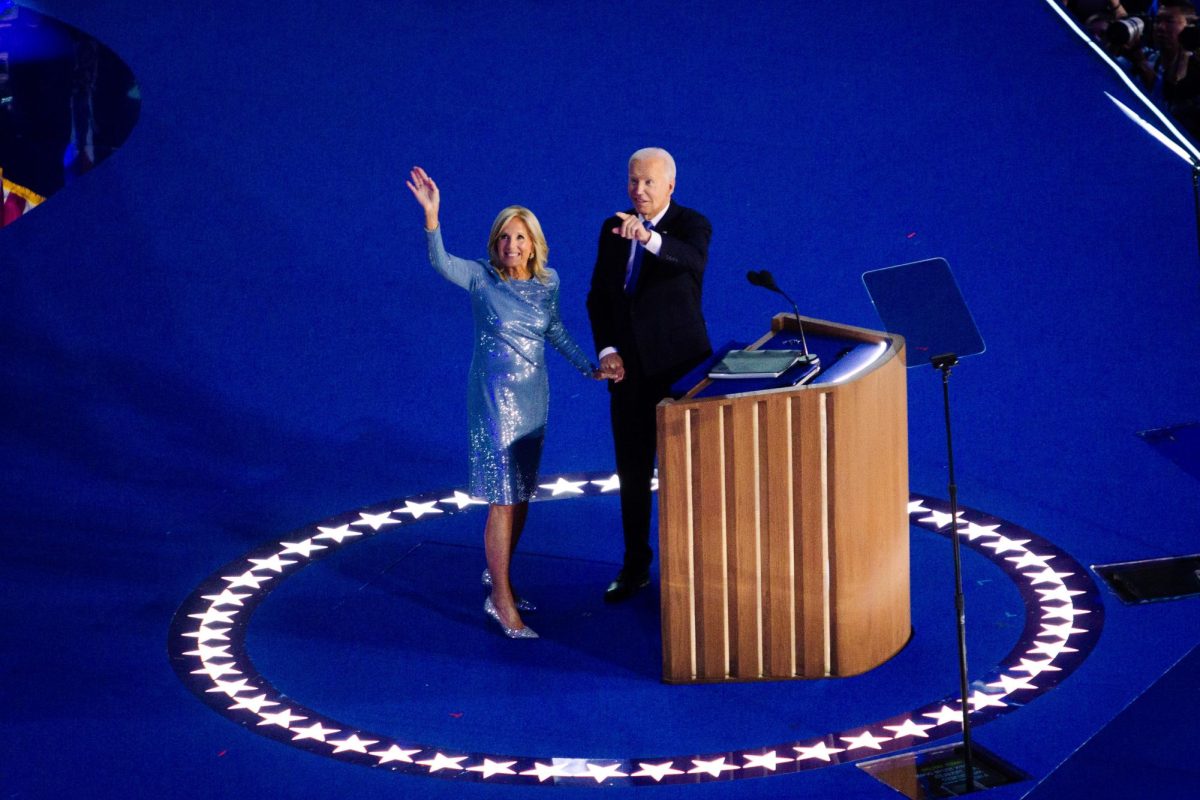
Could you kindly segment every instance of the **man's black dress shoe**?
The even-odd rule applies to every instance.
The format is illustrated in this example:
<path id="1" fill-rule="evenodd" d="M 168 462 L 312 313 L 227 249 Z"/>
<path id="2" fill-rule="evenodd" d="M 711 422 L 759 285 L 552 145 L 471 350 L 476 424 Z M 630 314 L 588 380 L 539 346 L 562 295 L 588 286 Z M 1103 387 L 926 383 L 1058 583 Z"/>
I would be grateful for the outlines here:
<path id="1" fill-rule="evenodd" d="M 629 599 L 639 590 L 649 585 L 650 580 L 648 571 L 630 572 L 622 570 L 615 579 L 607 588 L 604 595 L 605 603 L 618 603 Z"/>

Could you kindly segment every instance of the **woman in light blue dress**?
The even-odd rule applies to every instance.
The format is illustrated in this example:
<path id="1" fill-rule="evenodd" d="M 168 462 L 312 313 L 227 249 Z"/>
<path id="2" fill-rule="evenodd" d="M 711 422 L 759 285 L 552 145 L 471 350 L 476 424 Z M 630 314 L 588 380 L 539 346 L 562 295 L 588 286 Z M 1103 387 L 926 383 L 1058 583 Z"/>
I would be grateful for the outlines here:
<path id="1" fill-rule="evenodd" d="M 608 376 L 595 368 L 566 331 L 558 315 L 559 282 L 556 272 L 546 266 L 548 248 L 537 219 L 528 209 L 513 205 L 501 211 L 492 226 L 488 244 L 489 259 L 465 260 L 446 253 L 439 224 L 440 193 L 434 181 L 419 167 L 413 167 L 407 185 L 424 210 L 430 262 L 439 274 L 470 293 L 474 324 L 474 346 L 468 381 L 470 494 L 490 502 L 485 531 L 486 570 L 482 579 L 493 588 L 483 608 L 511 638 L 537 638 L 537 634 L 522 622 L 519 610 L 532 610 L 532 605 L 515 596 L 509 578 L 509 565 L 525 522 L 530 497 L 534 495 L 547 417 L 548 391 L 545 346 L 547 341 L 587 377 L 603 380 Z"/>

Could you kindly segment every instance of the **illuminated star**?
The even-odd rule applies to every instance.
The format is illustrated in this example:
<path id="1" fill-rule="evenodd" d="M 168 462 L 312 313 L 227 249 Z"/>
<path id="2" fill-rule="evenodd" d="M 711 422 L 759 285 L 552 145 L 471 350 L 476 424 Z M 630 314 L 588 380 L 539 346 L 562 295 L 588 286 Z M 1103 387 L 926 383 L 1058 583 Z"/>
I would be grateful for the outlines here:
<path id="1" fill-rule="evenodd" d="M 360 520 L 349 524 L 354 525 L 368 525 L 372 530 L 377 531 L 386 524 L 400 524 L 400 520 L 392 519 L 390 511 L 379 514 L 371 514 L 360 512 Z"/>
<path id="2" fill-rule="evenodd" d="M 1052 660 L 1065 652 L 1078 652 L 1078 648 L 1067 647 L 1066 639 L 1053 642 L 1033 642 L 1033 647 L 1025 652 L 1031 656 L 1042 655 L 1050 657 Z"/>
<path id="3" fill-rule="evenodd" d="M 205 662 L 201 669 L 191 671 L 191 674 L 207 674 L 210 679 L 214 680 L 229 675 L 239 675 L 243 674 L 240 670 L 236 669 L 236 662 L 232 662 L 227 664 L 214 664 Z"/>
<path id="4" fill-rule="evenodd" d="M 489 778 L 496 774 L 506 774 L 513 775 L 517 774 L 509 768 L 516 763 L 516 761 L 500 762 L 495 762 L 485 757 L 483 764 L 466 768 L 469 771 L 481 772 L 483 778 Z"/>
<path id="5" fill-rule="evenodd" d="M 1075 616 L 1084 615 L 1091 613 L 1089 610 L 1076 608 L 1069 604 L 1057 607 L 1042 606 L 1043 612 L 1042 619 L 1061 619 L 1069 621 L 1073 620 Z"/>
<path id="6" fill-rule="evenodd" d="M 229 588 L 248 587 L 256 589 L 260 589 L 263 582 L 271 579 L 271 576 L 258 576 L 248 571 L 240 575 L 234 576 L 222 576 L 222 579 L 229 582 Z"/>
<path id="7" fill-rule="evenodd" d="M 286 554 L 293 554 L 300 555 L 306 558 L 311 558 L 313 551 L 327 549 L 327 546 L 316 544 L 311 537 L 298 542 L 280 542 L 284 549 L 281 551 L 281 555 Z"/>
<path id="8" fill-rule="evenodd" d="M 262 709 L 267 706 L 274 706 L 281 705 L 277 702 L 267 700 L 267 695 L 264 693 L 254 697 L 246 698 L 235 698 L 236 702 L 232 705 L 228 707 L 228 710 L 249 710 L 257 715 L 261 715 Z"/>
<path id="9" fill-rule="evenodd" d="M 874 749 L 882 749 L 881 744 L 890 740 L 889 739 L 876 737 L 870 731 L 866 731 L 856 736 L 846 737 L 838 737 L 843 741 L 847 743 L 847 750 L 867 748 Z"/>
<path id="10" fill-rule="evenodd" d="M 689 774 L 704 773 L 708 774 L 714 777 L 719 777 L 723 771 L 727 771 L 740 769 L 740 767 L 730 764 L 726 764 L 726 757 L 722 757 L 711 760 L 691 759 L 694 767 L 688 771 Z"/>
<path id="11" fill-rule="evenodd" d="M 306 727 L 292 728 L 291 730 L 296 734 L 293 738 L 293 742 L 304 739 L 310 739 L 325 742 L 327 735 L 339 732 L 340 729 L 330 728 L 326 728 L 318 722 Z"/>
<path id="12" fill-rule="evenodd" d="M 914 501 L 910 501 L 907 506 L 907 513 L 910 515 L 921 512 L 927 512 L 930 510 L 924 505 L 922 500 L 918 500 Z"/>
<path id="13" fill-rule="evenodd" d="M 257 687 L 250 686 L 248 679 L 243 678 L 236 681 L 228 681 L 214 680 L 214 688 L 207 689 L 205 693 L 211 693 L 222 692 L 233 698 L 242 691 L 254 691 Z"/>
<path id="14" fill-rule="evenodd" d="M 919 520 L 921 522 L 932 522 L 935 526 L 939 530 L 949 525 L 952 518 L 951 514 L 947 512 L 932 510 L 929 517 L 926 517 Z M 959 522 L 961 523 L 962 510 L 959 513 Z"/>
<path id="15" fill-rule="evenodd" d="M 1074 634 L 1087 632 L 1087 629 L 1077 628 L 1073 627 L 1073 622 L 1066 622 L 1058 624 L 1041 623 L 1042 631 L 1036 636 L 1054 636 L 1065 640 Z"/>
<path id="16" fill-rule="evenodd" d="M 984 536 L 1000 536 L 994 532 L 1000 525 L 983 526 L 973 522 L 967 522 L 965 523 L 960 520 L 959 529 L 959 534 L 968 537 L 969 541 L 973 541 Z"/>
<path id="17" fill-rule="evenodd" d="M 323 539 L 329 539 L 340 545 L 346 538 L 362 536 L 361 532 L 355 531 L 350 528 L 349 523 L 335 528 L 318 527 L 321 533 L 313 537 L 314 540 Z"/>
<path id="18" fill-rule="evenodd" d="M 229 641 L 228 632 L 230 628 L 211 628 L 202 625 L 197 631 L 184 633 L 181 635 L 188 638 L 196 638 L 199 644 L 214 640 L 223 641 Z"/>
<path id="19" fill-rule="evenodd" d="M 233 616 L 237 611 L 223 612 L 214 608 L 210 608 L 203 614 L 192 614 L 186 615 L 190 618 L 201 620 L 201 625 L 207 626 L 213 623 L 226 624 L 233 624 Z"/>
<path id="20" fill-rule="evenodd" d="M 598 785 L 613 777 L 627 777 L 627 774 L 620 771 L 621 764 L 619 762 L 605 766 L 589 762 L 586 765 L 590 777 L 594 779 Z"/>
<path id="21" fill-rule="evenodd" d="M 656 782 L 660 782 L 666 775 L 678 775 L 684 773 L 680 770 L 673 768 L 673 761 L 669 761 L 661 764 L 652 764 L 641 762 L 638 765 L 641 769 L 637 772 L 632 773 L 631 777 L 652 777 Z"/>
<path id="22" fill-rule="evenodd" d="M 1062 578 L 1069 577 L 1074 574 L 1068 572 L 1060 573 L 1056 572 L 1049 568 L 1047 568 L 1039 572 L 1033 573 L 1021 573 L 1029 580 L 1032 585 L 1036 585 L 1040 583 L 1053 583 L 1062 584 Z"/>
<path id="23" fill-rule="evenodd" d="M 330 740 L 326 743 L 336 745 L 332 753 L 348 752 L 348 751 L 366 754 L 368 746 L 379 743 L 379 740 L 367 740 L 359 739 L 358 734 L 353 734 L 345 739 L 337 740 Z"/>
<path id="24" fill-rule="evenodd" d="M 539 488 L 550 490 L 554 497 L 565 494 L 584 494 L 582 487 L 587 484 L 587 481 L 568 481 L 560 476 L 555 483 L 551 484 L 539 485 Z"/>
<path id="25" fill-rule="evenodd" d="M 904 721 L 901 725 L 897 726 L 885 725 L 883 727 L 894 732 L 893 739 L 899 739 L 905 737 L 916 737 L 927 738 L 930 736 L 925 732 L 937 725 L 920 725 L 910 718 Z"/>
<path id="26" fill-rule="evenodd" d="M 461 491 L 456 490 L 451 498 L 444 498 L 438 501 L 444 504 L 454 504 L 460 510 L 471 505 L 487 505 L 486 501 L 472 497 Z"/>
<path id="27" fill-rule="evenodd" d="M 434 758 L 415 763 L 428 767 L 430 773 L 445 769 L 449 769 L 462 770 L 460 762 L 465 760 L 468 756 L 454 757 L 449 757 L 440 752 L 436 752 Z"/>
<path id="28" fill-rule="evenodd" d="M 1003 674 L 999 676 L 999 682 L 989 683 L 988 686 L 993 687 L 1002 688 L 1005 694 L 1010 694 L 1018 690 L 1032 690 L 1037 688 L 1034 684 L 1030 683 L 1028 678 L 1022 678 Z"/>
<path id="29" fill-rule="evenodd" d="M 927 713 L 923 715 L 935 720 L 935 726 L 957 723 L 961 725 L 962 721 L 962 713 L 961 709 L 954 709 L 944 704 L 939 711 L 935 713 Z"/>
<path id="30" fill-rule="evenodd" d="M 793 762 L 797 759 L 786 757 L 778 757 L 775 750 L 762 755 L 744 754 L 746 761 L 742 768 L 763 768 L 769 771 L 775 771 L 778 765 L 784 763 Z"/>
<path id="31" fill-rule="evenodd" d="M 594 480 L 590 483 L 599 487 L 601 493 L 605 493 L 619 490 L 620 486 L 620 481 L 618 475 L 614 474 L 603 480 Z"/>
<path id="32" fill-rule="evenodd" d="M 523 775 L 536 775 L 539 781 L 542 782 L 551 777 L 563 777 L 567 776 L 568 762 L 562 762 L 547 764 L 535 762 L 533 769 L 520 773 Z"/>
<path id="33" fill-rule="evenodd" d="M 212 606 L 215 607 L 225 605 L 231 605 L 242 606 L 244 599 L 253 596 L 250 594 L 244 594 L 234 593 L 227 588 L 217 595 L 202 595 L 203 599 L 212 601 Z"/>
<path id="34" fill-rule="evenodd" d="M 259 714 L 261 720 L 258 724 L 259 726 L 268 725 L 276 725 L 288 729 L 294 723 L 308 718 L 304 716 L 295 715 L 291 709 L 284 709 L 283 711 L 277 712 L 270 712 L 263 714 Z"/>
<path id="35" fill-rule="evenodd" d="M 278 573 L 282 573 L 284 567 L 297 563 L 296 561 L 286 560 L 282 560 L 280 555 L 276 554 L 267 559 L 247 559 L 256 566 L 250 571 L 265 569 Z"/>
<path id="36" fill-rule="evenodd" d="M 1045 603 L 1053 601 L 1058 601 L 1066 603 L 1072 603 L 1071 598 L 1086 593 L 1079 590 L 1068 590 L 1065 585 L 1052 589 L 1035 589 L 1041 596 L 1041 603 Z"/>
<path id="37" fill-rule="evenodd" d="M 368 754 L 378 757 L 380 765 L 395 761 L 410 763 L 414 760 L 410 757 L 420 752 L 420 749 L 405 750 L 394 744 L 386 750 L 380 751 L 372 751 Z"/>
<path id="38" fill-rule="evenodd" d="M 651 492 L 656 492 L 659 487 L 659 479 L 656 470 L 651 480 Z"/>
<path id="39" fill-rule="evenodd" d="M 1009 557 L 1005 560 L 1012 562 L 1016 570 L 1020 570 L 1032 567 L 1037 567 L 1043 569 L 1047 568 L 1047 562 L 1057 557 L 1053 555 L 1038 555 L 1030 551 L 1026 551 L 1018 557 Z"/>
<path id="40" fill-rule="evenodd" d="M 182 654 L 186 655 L 197 656 L 203 661 L 207 661 L 217 658 L 233 658 L 228 652 L 230 645 L 213 646 L 200 644 L 197 650 L 189 651 Z"/>
<path id="41" fill-rule="evenodd" d="M 829 748 L 826 743 L 822 741 L 813 746 L 795 746 L 794 749 L 798 752 L 797 761 L 809 759 L 819 759 L 830 763 L 832 754 L 845 751 L 841 748 Z"/>
<path id="42" fill-rule="evenodd" d="M 1032 678 L 1044 671 L 1062 671 L 1059 667 L 1052 666 L 1052 659 L 1047 659 L 1043 661 L 1034 661 L 1026 658 L 1022 658 L 1019 665 L 1010 668 L 1015 671 L 1027 672 Z"/>
<path id="43" fill-rule="evenodd" d="M 1031 541 L 1030 539 L 1018 540 L 1014 540 L 1004 536 L 998 536 L 996 541 L 984 543 L 983 546 L 994 550 L 997 555 L 1006 552 L 1020 552 L 1027 549 L 1023 546 L 1027 544 Z"/>
<path id="44" fill-rule="evenodd" d="M 421 503 L 415 503 L 406 499 L 404 508 L 392 509 L 396 513 L 403 513 L 411 515 L 415 519 L 419 519 L 426 514 L 442 514 L 446 512 L 436 507 L 438 501 L 432 501 Z"/>
<path id="45" fill-rule="evenodd" d="M 1004 708 L 1008 706 L 1003 700 L 1003 695 L 997 694 L 989 694 L 976 690 L 972 695 L 969 701 L 973 711 L 988 707 L 993 707 Z"/>

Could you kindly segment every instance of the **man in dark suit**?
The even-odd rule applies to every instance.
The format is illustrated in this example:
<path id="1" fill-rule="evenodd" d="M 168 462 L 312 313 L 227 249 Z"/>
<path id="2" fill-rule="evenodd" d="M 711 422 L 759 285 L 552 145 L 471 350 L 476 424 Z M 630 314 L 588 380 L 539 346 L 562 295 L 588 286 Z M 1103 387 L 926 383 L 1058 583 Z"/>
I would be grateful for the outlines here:
<path id="1" fill-rule="evenodd" d="M 634 208 L 605 220 L 600 234 L 597 258 L 587 299 L 589 317 L 602 370 L 613 376 L 610 386 L 610 409 L 620 490 L 625 546 L 622 570 L 604 593 L 607 602 L 621 602 L 647 585 L 653 553 L 650 546 L 651 481 L 656 453 L 656 404 L 670 393 L 671 385 L 712 352 L 701 307 L 701 291 L 712 225 L 702 214 L 672 202 L 676 172 L 673 158 L 661 148 L 646 148 L 633 153 L 628 164 L 628 193 Z"/>

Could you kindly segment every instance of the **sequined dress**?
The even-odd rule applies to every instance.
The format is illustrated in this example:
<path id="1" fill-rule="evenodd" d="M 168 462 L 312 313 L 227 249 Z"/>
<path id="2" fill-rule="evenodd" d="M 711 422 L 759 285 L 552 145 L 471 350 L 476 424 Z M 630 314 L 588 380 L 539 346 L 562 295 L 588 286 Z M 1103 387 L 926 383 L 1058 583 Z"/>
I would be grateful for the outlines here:
<path id="1" fill-rule="evenodd" d="M 559 276 L 551 269 L 547 280 L 503 280 L 487 260 L 465 260 L 446 253 L 440 227 L 428 233 L 429 260 L 439 274 L 470 293 L 475 332 L 467 395 L 470 462 L 469 490 L 472 496 L 503 505 L 527 501 L 535 491 L 547 417 L 549 390 L 544 346 L 547 341 L 588 378 L 593 368 L 584 352 L 569 336 L 558 314 Z"/>

